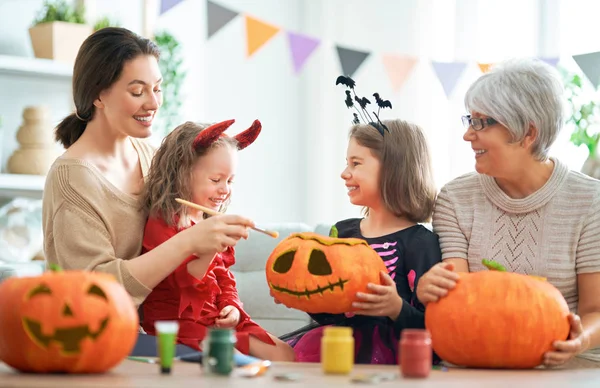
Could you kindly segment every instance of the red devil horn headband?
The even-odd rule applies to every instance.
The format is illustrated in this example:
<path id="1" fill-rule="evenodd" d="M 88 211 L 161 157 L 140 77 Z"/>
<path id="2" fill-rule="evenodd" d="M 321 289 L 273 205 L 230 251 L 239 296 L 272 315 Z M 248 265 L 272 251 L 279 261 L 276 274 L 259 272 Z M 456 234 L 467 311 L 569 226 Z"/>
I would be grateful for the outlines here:
<path id="1" fill-rule="evenodd" d="M 194 150 L 201 147 L 205 148 L 209 146 L 221 136 L 228 136 L 222 132 L 224 132 L 236 121 L 232 119 L 211 125 L 211 126 L 203 130 L 198 134 L 193 143 Z M 249 128 L 233 137 L 238 141 L 238 149 L 240 150 L 245 148 L 249 145 L 253 143 L 261 132 L 262 126 L 259 120 L 255 120 Z"/>

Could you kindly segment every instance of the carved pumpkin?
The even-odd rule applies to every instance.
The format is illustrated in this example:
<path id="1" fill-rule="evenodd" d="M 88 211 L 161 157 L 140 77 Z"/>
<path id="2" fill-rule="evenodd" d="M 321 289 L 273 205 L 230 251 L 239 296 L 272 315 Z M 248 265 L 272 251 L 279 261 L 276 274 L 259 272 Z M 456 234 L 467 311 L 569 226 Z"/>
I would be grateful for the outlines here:
<path id="1" fill-rule="evenodd" d="M 47 272 L 37 277 L 10 278 L 0 283 L 0 360 L 20 371 L 33 372 L 101 373 L 106 371 L 124 359 L 131 351 L 137 339 L 138 317 L 133 301 L 125 290 L 111 275 L 79 271 Z"/>
<path id="2" fill-rule="evenodd" d="M 543 278 L 513 273 L 503 272 L 503 267 L 499 270 L 460 274 L 460 278 L 455 288 L 449 291 L 447 296 L 428 304 L 425 315 L 426 328 L 431 332 L 433 349 L 444 360 L 456 365 L 471 367 L 494 368 L 534 368 L 542 363 L 544 353 L 553 349 L 552 343 L 557 340 L 564 340 L 568 337 L 570 329 L 568 318 L 569 308 L 561 292 Z M 484 264 L 491 269 L 498 269 L 498 265 L 484 260 Z"/>
<path id="3" fill-rule="evenodd" d="M 355 238 L 338 238 L 334 236 L 327 237 L 314 233 L 307 232 L 293 234 L 280 242 L 271 253 L 266 264 L 266 277 L 273 296 L 286 306 L 310 313 L 343 313 L 353 311 L 352 302 L 356 300 L 356 292 L 368 292 L 367 283 L 381 284 L 379 272 L 387 270 L 380 256 L 363 240 Z"/>

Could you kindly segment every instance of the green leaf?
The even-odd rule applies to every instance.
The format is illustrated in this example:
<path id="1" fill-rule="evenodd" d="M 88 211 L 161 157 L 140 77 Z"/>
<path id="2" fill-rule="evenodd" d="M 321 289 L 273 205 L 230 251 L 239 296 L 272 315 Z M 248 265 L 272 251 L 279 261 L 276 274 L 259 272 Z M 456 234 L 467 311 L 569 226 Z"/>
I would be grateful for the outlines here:
<path id="1" fill-rule="evenodd" d="M 490 270 L 502 272 L 506 272 L 506 268 L 500 264 L 491 260 L 483 259 L 482 262 L 482 264 Z"/>
<path id="2" fill-rule="evenodd" d="M 558 69 L 563 76 L 563 80 L 565 89 L 565 96 L 569 105 L 570 116 L 566 117 L 566 125 L 571 131 L 570 141 L 577 147 L 584 145 L 588 151 L 588 155 L 595 155 L 600 140 L 598 127 L 600 129 L 600 106 L 597 102 L 599 99 L 599 90 L 591 87 L 589 82 L 584 82 L 585 78 L 580 74 L 573 74 L 563 68 Z"/>
<path id="3" fill-rule="evenodd" d="M 63 272 L 63 270 L 59 265 L 55 264 L 50 264 L 49 263 L 48 268 L 51 272 Z"/>
<path id="4" fill-rule="evenodd" d="M 336 238 L 338 238 L 338 231 L 335 225 L 333 226 L 332 226 L 330 230 L 329 237 Z"/>
<path id="5" fill-rule="evenodd" d="M 180 91 L 187 74 L 182 68 L 184 63 L 181 46 L 179 42 L 173 35 L 165 31 L 163 31 L 155 34 L 154 40 L 160 49 L 161 54 L 159 62 L 159 67 L 163 77 L 162 89 L 163 103 L 158 115 L 157 132 L 163 135 L 167 134 L 175 128 L 180 122 L 180 109 L 182 105 Z"/>
<path id="6" fill-rule="evenodd" d="M 110 27 L 120 27 L 120 23 L 118 21 L 114 21 L 109 18 L 105 16 L 96 21 L 93 28 L 94 31 L 97 31 L 103 28 Z"/>
<path id="7" fill-rule="evenodd" d="M 59 21 L 80 24 L 85 24 L 84 11 L 83 7 L 72 8 L 65 0 L 45 0 L 42 7 L 36 19 L 34 20 L 33 25 L 50 22 Z"/>

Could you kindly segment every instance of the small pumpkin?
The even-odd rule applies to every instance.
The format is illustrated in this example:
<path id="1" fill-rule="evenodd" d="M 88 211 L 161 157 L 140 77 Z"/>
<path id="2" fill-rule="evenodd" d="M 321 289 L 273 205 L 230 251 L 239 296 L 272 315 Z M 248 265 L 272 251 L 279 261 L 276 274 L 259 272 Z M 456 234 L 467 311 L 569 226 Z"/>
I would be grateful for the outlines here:
<path id="1" fill-rule="evenodd" d="M 499 264 L 484 260 L 484 265 L 493 270 L 470 273 L 461 273 L 455 288 L 449 291 L 448 295 L 436 302 L 428 303 L 425 315 L 425 323 L 432 336 L 432 348 L 442 359 L 456 365 L 468 367 L 525 369 L 536 367 L 542 363 L 544 353 L 553 349 L 552 343 L 557 340 L 564 340 L 569 336 L 570 327 L 568 319 L 569 308 L 561 292 L 543 278 L 506 272 Z"/>
<path id="2" fill-rule="evenodd" d="M 353 311 L 352 302 L 356 301 L 356 292 L 368 292 L 367 283 L 381 284 L 379 271 L 386 271 L 385 265 L 379 255 L 364 240 L 356 238 L 338 238 L 334 227 L 329 237 L 310 232 L 298 233 L 293 234 L 281 241 L 272 252 L 266 263 L 266 277 L 273 296 L 286 306 L 310 313 L 344 313 Z"/>
<path id="3" fill-rule="evenodd" d="M 107 371 L 125 358 L 131 351 L 137 339 L 138 323 L 137 311 L 131 298 L 126 291 L 111 275 L 85 271 L 58 271 L 54 270 L 35 277 L 10 278 L 0 283 L 0 360 L 20 371 L 45 373 L 52 372 L 81 373 L 99 373 Z"/>

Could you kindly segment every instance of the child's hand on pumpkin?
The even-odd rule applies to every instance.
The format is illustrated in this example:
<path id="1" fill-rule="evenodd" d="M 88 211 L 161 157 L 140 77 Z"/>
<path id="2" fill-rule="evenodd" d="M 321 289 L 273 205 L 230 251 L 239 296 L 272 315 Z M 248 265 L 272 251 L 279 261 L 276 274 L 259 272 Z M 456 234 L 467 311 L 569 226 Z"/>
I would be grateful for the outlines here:
<path id="1" fill-rule="evenodd" d="M 398 294 L 394 280 L 385 272 L 380 271 L 381 285 L 369 283 L 367 287 L 371 294 L 359 292 L 355 295 L 361 301 L 352 303 L 353 307 L 360 310 L 354 312 L 355 314 L 373 316 L 386 316 L 395 321 L 400 313 L 402 308 L 403 300 Z"/>
<path id="2" fill-rule="evenodd" d="M 215 326 L 218 328 L 232 328 L 238 325 L 240 318 L 240 313 L 238 309 L 234 306 L 228 305 L 221 310 L 219 317 L 215 321 Z"/>
<path id="3" fill-rule="evenodd" d="M 588 349 L 590 344 L 590 339 L 588 334 L 584 332 L 580 317 L 577 315 L 571 313 L 569 316 L 570 330 L 569 339 L 564 341 L 557 341 L 553 343 L 555 350 L 544 353 L 543 364 L 547 366 L 556 366 L 564 364 L 577 355 L 582 353 Z"/>

